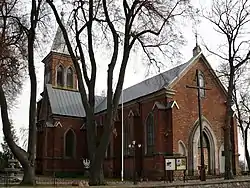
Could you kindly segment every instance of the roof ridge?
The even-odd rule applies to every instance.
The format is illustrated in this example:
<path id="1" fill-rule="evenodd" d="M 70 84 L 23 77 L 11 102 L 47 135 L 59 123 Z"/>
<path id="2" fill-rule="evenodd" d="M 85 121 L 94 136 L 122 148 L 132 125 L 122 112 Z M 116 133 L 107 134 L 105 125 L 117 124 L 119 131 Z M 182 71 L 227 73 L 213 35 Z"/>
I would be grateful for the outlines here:
<path id="1" fill-rule="evenodd" d="M 163 74 L 167 73 L 169 71 L 173 70 L 186 64 L 190 62 L 188 61 L 189 62 L 182 63 L 165 71 L 157 74 L 146 79 L 140 82 L 138 82 L 138 83 L 128 87 L 123 90 L 126 91 L 124 90 L 128 89 L 142 83 L 147 82 L 147 81 L 156 77 Z"/>

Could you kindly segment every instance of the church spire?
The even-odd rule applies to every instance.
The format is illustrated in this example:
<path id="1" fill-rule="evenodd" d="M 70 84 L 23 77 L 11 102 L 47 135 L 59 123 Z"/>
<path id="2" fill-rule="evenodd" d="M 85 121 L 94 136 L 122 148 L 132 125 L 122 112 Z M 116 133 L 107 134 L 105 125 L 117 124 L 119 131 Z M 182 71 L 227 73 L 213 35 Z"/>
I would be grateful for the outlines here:
<path id="1" fill-rule="evenodd" d="M 200 20 L 199 22 L 198 17 L 199 9 L 197 9 L 196 12 L 196 16 L 194 17 L 194 21 L 193 25 L 194 23 L 193 27 L 195 35 L 195 39 L 196 43 L 194 48 L 193 49 L 193 57 L 197 56 L 201 51 L 201 49 L 198 43 L 198 28 Z"/>
<path id="2" fill-rule="evenodd" d="M 195 35 L 196 45 L 193 50 L 193 57 L 197 56 L 201 51 L 201 49 L 198 43 L 198 40 L 197 31 L 196 29 Z"/>
<path id="3" fill-rule="evenodd" d="M 53 43 L 51 49 L 51 51 L 65 54 L 69 54 L 68 49 L 67 51 L 67 46 L 66 46 L 62 31 L 61 30 L 59 26 L 58 26 L 56 34 L 54 38 Z M 65 14 L 62 9 L 61 16 L 61 21 L 63 25 L 65 24 L 64 21 L 64 16 Z"/>

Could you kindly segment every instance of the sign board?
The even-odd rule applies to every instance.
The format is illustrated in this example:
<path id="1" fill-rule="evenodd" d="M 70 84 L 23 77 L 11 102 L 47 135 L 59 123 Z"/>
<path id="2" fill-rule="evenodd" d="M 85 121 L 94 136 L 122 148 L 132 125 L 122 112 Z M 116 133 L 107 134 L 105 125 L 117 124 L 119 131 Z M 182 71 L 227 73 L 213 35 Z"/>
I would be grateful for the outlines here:
<path id="1" fill-rule="evenodd" d="M 186 158 L 182 157 L 183 158 L 179 157 L 181 158 L 176 158 L 176 170 L 186 170 L 187 168 L 187 162 Z"/>
<path id="2" fill-rule="evenodd" d="M 168 158 L 170 159 L 166 158 L 165 161 L 165 170 L 167 171 L 171 171 L 169 170 L 174 171 L 176 166 L 175 165 L 175 159 L 173 158 Z"/>

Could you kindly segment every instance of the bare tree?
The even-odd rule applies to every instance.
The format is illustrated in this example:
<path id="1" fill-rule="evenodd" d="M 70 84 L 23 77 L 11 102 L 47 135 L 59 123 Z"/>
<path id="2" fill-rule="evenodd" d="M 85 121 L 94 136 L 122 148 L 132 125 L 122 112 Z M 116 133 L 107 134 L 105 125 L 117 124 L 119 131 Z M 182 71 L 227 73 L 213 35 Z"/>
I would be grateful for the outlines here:
<path id="1" fill-rule="evenodd" d="M 250 36 L 247 28 L 249 24 L 250 20 L 250 0 L 228 0 L 226 1 L 213 1 L 212 10 L 207 14 L 203 14 L 204 17 L 212 23 L 215 27 L 215 31 L 221 35 L 224 43 L 219 46 L 219 50 L 213 51 L 207 47 L 207 50 L 213 54 L 219 57 L 226 66 L 229 72 L 227 73 L 228 77 L 227 88 L 228 89 L 227 98 L 226 117 L 224 131 L 225 159 L 225 179 L 233 179 L 232 164 L 232 145 L 230 136 L 232 112 L 233 96 L 233 92 L 235 80 L 235 74 L 238 69 L 249 61 L 250 57 Z"/>
<path id="2" fill-rule="evenodd" d="M 3 150 L 3 154 L 5 155 L 7 159 L 11 159 L 15 157 L 14 156 L 5 139 L 4 139 L 2 144 L 1 142 L 1 146 Z M 16 144 L 19 140 L 16 134 L 16 131 L 13 126 L 12 121 L 11 124 L 11 133 L 14 141 Z"/>
<path id="3" fill-rule="evenodd" d="M 250 169 L 250 157 L 248 147 L 248 135 L 250 127 L 250 102 L 249 97 L 250 97 L 248 93 L 238 93 L 239 97 L 237 97 L 237 94 L 235 90 L 234 91 L 234 96 L 237 113 L 237 118 L 243 141 L 244 146 L 245 156 L 247 163 L 248 169 Z"/>
<path id="4" fill-rule="evenodd" d="M 23 43 L 25 42 L 23 33 L 20 28 L 12 20 L 7 18 L 12 12 L 16 11 L 15 8 L 15 2 L 1 1 L 0 6 L 0 45 L 0 62 L 1 60 L 0 67 L 0 82 L 3 86 L 5 90 L 5 93 L 9 103 L 13 104 L 14 100 L 20 92 L 22 87 L 22 83 L 26 66 L 23 61 L 19 60 L 24 49 L 25 49 Z"/>
<path id="5" fill-rule="evenodd" d="M 0 48 L 1 50 L 5 49 L 7 50 L 1 51 L 1 72 L 0 95 L 1 114 L 5 139 L 12 152 L 21 164 L 24 170 L 24 175 L 21 184 L 28 185 L 35 185 L 35 163 L 36 129 L 36 124 L 35 120 L 36 114 L 36 106 L 37 84 L 34 61 L 34 44 L 36 36 L 36 29 L 38 24 L 41 8 L 43 4 L 43 0 L 31 0 L 31 9 L 30 14 L 20 16 L 21 12 L 17 10 L 24 2 L 16 0 L 14 1 L 9 1 L 5 0 L 0 2 L 1 10 L 1 21 L 2 37 L 1 39 L 2 45 L 8 45 L 4 48 Z M 11 133 L 11 125 L 9 117 L 9 111 L 10 107 L 7 103 L 6 96 L 9 88 L 5 85 L 7 80 L 11 84 L 16 83 L 14 78 L 18 78 L 20 72 L 20 68 L 18 63 L 23 60 L 27 66 L 31 85 L 30 98 L 29 121 L 29 128 L 28 147 L 27 152 L 16 144 Z M 19 52 L 15 44 L 20 44 L 21 49 Z M 9 45 L 13 43 L 13 47 Z"/>
<path id="6" fill-rule="evenodd" d="M 236 76 L 233 93 L 233 99 L 235 106 L 237 115 L 236 115 L 238 123 L 242 137 L 244 146 L 245 156 L 247 163 L 248 169 L 250 169 L 250 157 L 248 147 L 248 135 L 250 127 L 250 107 L 249 82 L 249 65 L 244 65 L 236 72 Z"/>
<path id="7" fill-rule="evenodd" d="M 153 53 L 152 50 L 157 49 L 167 55 L 174 54 L 177 43 L 181 38 L 175 30 L 174 24 L 179 16 L 183 16 L 188 9 L 188 1 L 184 0 L 176 0 L 172 1 L 160 0 L 129 0 L 117 1 L 95 0 L 85 1 L 81 0 L 71 1 L 72 13 L 72 19 L 67 23 L 73 23 L 71 27 L 74 33 L 74 44 L 76 44 L 76 51 L 70 40 L 69 34 L 61 20 L 53 0 L 47 0 L 53 11 L 59 26 L 62 31 L 67 47 L 72 59 L 78 78 L 78 87 L 80 92 L 83 105 L 86 112 L 86 121 L 88 147 L 88 151 L 91 163 L 89 185 L 99 185 L 104 183 L 102 166 L 105 155 L 114 126 L 114 119 L 118 106 L 125 75 L 126 69 L 130 55 L 132 49 L 140 48 L 144 51 L 150 62 L 159 65 L 160 61 L 156 59 L 159 53 Z M 109 47 L 109 57 L 107 69 L 107 85 L 106 110 L 107 114 L 104 127 L 104 131 L 100 139 L 100 143 L 97 147 L 97 139 L 95 121 L 95 91 L 96 83 L 98 44 L 102 47 Z M 117 65 L 119 71 L 118 80 L 113 82 L 114 78 L 114 70 Z M 80 65 L 78 62 L 78 56 L 80 60 Z M 106 46 L 101 46 L 104 42 Z M 65 6 L 70 7 L 67 3 Z M 114 87 L 114 82 L 117 83 Z"/>

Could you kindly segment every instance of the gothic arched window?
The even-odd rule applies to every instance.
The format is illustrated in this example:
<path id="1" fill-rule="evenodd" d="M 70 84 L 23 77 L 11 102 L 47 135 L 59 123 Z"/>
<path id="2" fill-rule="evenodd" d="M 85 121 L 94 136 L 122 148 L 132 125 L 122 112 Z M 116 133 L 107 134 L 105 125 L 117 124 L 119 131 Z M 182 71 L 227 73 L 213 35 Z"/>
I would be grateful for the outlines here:
<path id="1" fill-rule="evenodd" d="M 66 157 L 70 157 L 70 158 L 74 157 L 75 151 L 76 140 L 74 131 L 71 129 L 70 129 L 66 132 L 65 137 L 65 155 Z"/>
<path id="2" fill-rule="evenodd" d="M 205 83 L 204 76 L 202 72 L 199 72 L 198 76 L 199 80 L 199 86 L 205 88 Z M 205 97 L 205 89 L 200 89 L 200 95 L 201 97 Z"/>
<path id="3" fill-rule="evenodd" d="M 149 114 L 146 121 L 146 136 L 147 154 L 153 154 L 154 150 L 155 139 L 154 130 L 154 120 L 153 113 L 149 113 Z"/>
<path id="4" fill-rule="evenodd" d="M 60 66 L 58 66 L 57 71 L 57 85 L 59 86 L 63 86 L 63 68 L 60 64 Z"/>
<path id="5" fill-rule="evenodd" d="M 131 141 L 130 137 L 131 131 L 131 129 L 129 117 L 125 120 L 124 125 L 124 153 L 125 155 L 129 155 L 129 149 L 128 145 L 132 143 L 130 143 Z"/>
<path id="6" fill-rule="evenodd" d="M 67 70 L 67 87 L 72 88 L 73 88 L 73 70 L 70 66 Z"/>

